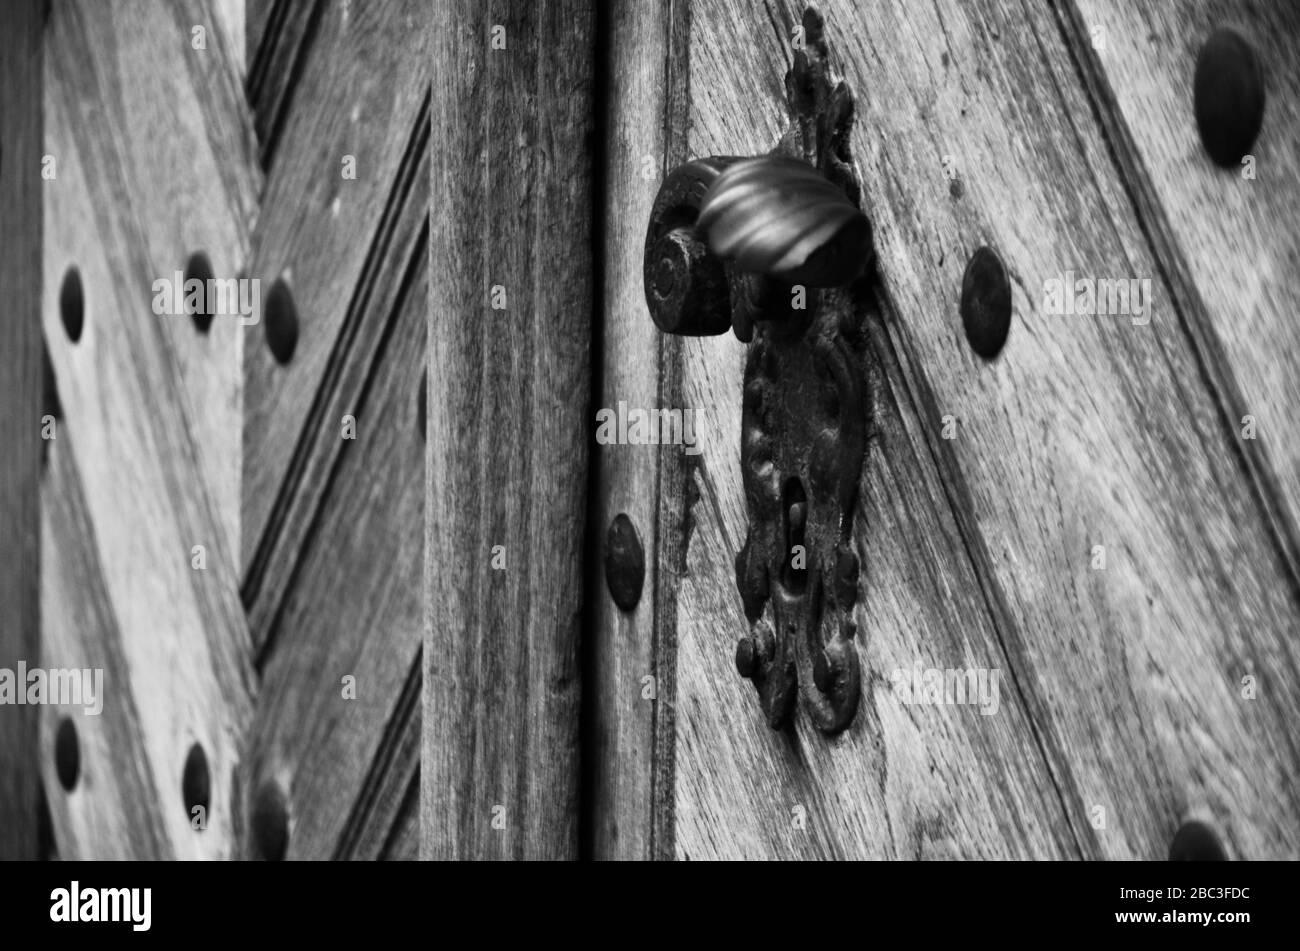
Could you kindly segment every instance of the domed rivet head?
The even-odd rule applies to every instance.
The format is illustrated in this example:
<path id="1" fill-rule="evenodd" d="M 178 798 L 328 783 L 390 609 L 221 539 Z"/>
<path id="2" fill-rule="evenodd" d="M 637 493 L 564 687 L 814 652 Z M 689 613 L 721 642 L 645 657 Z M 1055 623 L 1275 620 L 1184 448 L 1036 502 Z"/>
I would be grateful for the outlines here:
<path id="1" fill-rule="evenodd" d="M 1226 861 L 1227 857 L 1217 836 L 1209 826 L 1202 822 L 1193 820 L 1184 823 L 1178 830 L 1170 846 L 1169 861 Z"/>
<path id="2" fill-rule="evenodd" d="M 66 717 L 60 721 L 55 738 L 55 757 L 56 773 L 63 790 L 70 792 L 76 784 L 80 773 L 80 756 L 77 732 L 73 721 Z"/>
<path id="3" fill-rule="evenodd" d="M 65 273 L 60 287 L 59 302 L 60 318 L 70 342 L 79 342 L 84 326 L 84 293 L 79 271 L 75 266 L 69 268 Z"/>
<path id="4" fill-rule="evenodd" d="M 1265 97 L 1262 75 L 1255 53 L 1246 40 L 1233 30 L 1220 28 L 1209 36 L 1198 55 L 1194 79 L 1194 110 L 1202 144 L 1212 160 L 1222 167 L 1233 167 L 1251 150 L 1262 125 Z"/>
<path id="5" fill-rule="evenodd" d="M 208 812 L 211 800 L 211 777 L 206 755 L 201 744 L 194 743 L 187 754 L 182 773 L 182 794 L 185 810 L 186 819 L 198 830 L 206 829 Z M 193 823 L 196 818 L 202 819 L 198 824 Z M 196 815 L 196 808 L 201 810 Z"/>
<path id="6" fill-rule="evenodd" d="M 299 334 L 299 319 L 295 301 L 287 280 L 282 276 L 274 281 L 268 293 L 265 309 L 264 331 L 267 345 L 277 363 L 285 365 L 292 359 Z"/>
<path id="7" fill-rule="evenodd" d="M 631 611 L 637 606 L 643 587 L 645 572 L 645 556 L 641 541 L 632 522 L 626 514 L 620 513 L 611 523 L 606 536 L 604 552 L 604 564 L 607 587 L 614 602 L 622 611 Z"/>
<path id="8" fill-rule="evenodd" d="M 737 644 L 735 659 L 736 669 L 741 676 L 747 679 L 751 679 L 757 670 L 758 664 L 757 649 L 752 637 L 743 637 Z"/>
<path id="9" fill-rule="evenodd" d="M 267 780 L 259 785 L 252 804 L 251 825 L 255 855 L 264 861 L 281 861 L 286 857 L 289 838 L 289 813 L 287 800 L 284 791 L 277 782 Z"/>
<path id="10" fill-rule="evenodd" d="M 967 339 L 973 350 L 984 359 L 991 360 L 1000 354 L 1009 333 L 1011 310 L 1011 293 L 1008 275 L 1000 257 L 988 247 L 981 247 L 970 258 L 963 277 L 960 302 L 960 312 Z"/>
<path id="11" fill-rule="evenodd" d="M 213 286 L 210 282 L 214 280 L 215 276 L 211 260 L 205 252 L 199 251 L 191 255 L 186 263 L 183 278 L 183 287 L 189 287 L 189 280 L 197 280 L 205 288 Z M 186 309 L 199 333 L 206 335 L 210 330 L 214 319 L 214 311 L 213 302 L 205 295 L 202 309 L 196 309 L 187 303 Z"/>

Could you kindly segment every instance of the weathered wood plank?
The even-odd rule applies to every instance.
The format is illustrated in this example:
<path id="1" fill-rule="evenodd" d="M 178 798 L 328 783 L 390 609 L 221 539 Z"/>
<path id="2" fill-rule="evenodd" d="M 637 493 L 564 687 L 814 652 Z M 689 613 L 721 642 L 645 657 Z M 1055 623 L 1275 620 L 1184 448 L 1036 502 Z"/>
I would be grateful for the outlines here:
<path id="1" fill-rule="evenodd" d="M 674 582 L 679 558 L 671 539 L 681 536 L 681 525 L 660 525 L 661 513 L 681 512 L 683 479 L 657 447 L 609 445 L 597 447 L 588 564 L 590 626 L 587 743 L 591 856 L 602 859 L 649 859 L 671 848 L 671 843 L 656 842 L 656 807 L 671 800 L 671 788 L 656 790 L 656 768 L 672 769 L 672 753 L 656 740 L 671 734 L 673 682 L 667 627 L 675 618 L 675 600 L 670 597 L 667 611 L 660 610 L 660 591 Z M 645 409 L 680 403 L 680 383 L 672 372 L 681 346 L 660 334 L 645 314 L 642 274 L 646 223 L 668 158 L 683 147 L 681 130 L 671 125 L 672 88 L 683 80 L 681 68 L 666 69 L 673 46 L 671 4 L 617 3 L 608 8 L 607 55 L 602 79 L 606 97 L 602 231 L 604 281 L 600 335 L 598 407 L 615 408 L 619 402 Z M 608 527 L 619 514 L 628 516 L 648 556 L 640 603 L 625 612 L 609 597 L 603 555 Z M 645 678 L 653 677 L 648 697 Z"/>
<path id="2" fill-rule="evenodd" d="M 0 570 L 0 669 L 15 670 L 20 660 L 34 665 L 40 657 L 40 630 L 38 562 L 40 546 L 39 477 L 41 455 L 42 361 L 39 309 L 42 240 L 41 158 L 43 153 L 43 4 L 37 0 L 23 0 L 5 6 L 5 28 L 0 38 L 0 219 L 5 222 L 5 250 L 0 259 L 0 300 L 4 301 L 4 315 L 0 319 L 0 446 L 0 534 L 5 546 Z M 38 856 L 37 811 L 39 780 L 37 769 L 38 712 L 32 707 L 5 706 L 0 711 L 0 859 L 30 859 Z"/>
<path id="3" fill-rule="evenodd" d="M 235 221 L 242 226 L 238 260 L 230 262 L 232 270 L 213 275 L 232 278 L 248 259 L 247 230 L 256 221 L 262 180 L 255 158 L 257 151 L 256 134 L 252 115 L 244 89 L 244 67 L 243 0 L 175 0 L 167 5 L 176 29 L 182 37 L 189 35 L 192 55 L 183 58 L 190 78 L 190 93 L 174 102 L 173 109 L 194 110 L 200 117 L 216 161 L 214 171 L 219 175 Z M 209 31 L 206 50 L 193 50 L 195 27 L 202 25 Z M 232 360 L 224 359 L 222 369 L 230 373 Z M 233 360 L 234 368 L 239 370 L 239 360 Z"/>
<path id="4" fill-rule="evenodd" d="M 313 530 L 333 473 L 348 442 L 340 438 L 340 420 L 364 399 L 389 338 L 394 315 L 408 306 L 411 280 L 424 281 L 428 221 L 429 131 L 427 107 L 417 115 L 377 236 L 352 295 L 316 400 L 310 405 L 279 499 L 243 588 L 252 636 L 262 654 L 271 649 L 272 623 L 283 603 L 303 548 Z M 389 357 L 407 367 L 407 354 L 394 357 L 390 346 Z"/>
<path id="5" fill-rule="evenodd" d="M 186 76 L 190 45 L 164 9 L 143 5 L 61 4 L 47 26 L 47 150 L 58 159 L 58 177 L 44 188 L 46 233 L 42 319 L 65 416 L 58 432 L 74 446 L 105 590 L 121 632 L 129 690 L 138 708 L 141 736 L 161 813 L 154 817 L 160 837 L 177 857 L 227 857 L 234 851 L 231 778 L 251 711 L 254 677 L 237 576 L 237 484 L 239 444 L 238 361 L 212 356 L 209 378 L 183 355 L 183 335 L 196 332 L 189 322 L 152 313 L 152 283 L 180 267 L 189 248 L 207 247 L 218 273 L 235 269 L 247 231 L 216 167 L 240 154 L 238 144 L 218 150 L 190 87 L 161 82 L 159 77 Z M 180 795 L 183 765 L 196 743 L 207 755 L 210 801 L 206 830 L 193 829 Z M 69 334 L 62 319 L 61 286 L 74 267 L 79 275 L 84 315 L 79 335 Z M 238 352 L 237 322 L 218 317 L 208 342 L 231 358 Z M 212 405 L 197 397 L 211 384 Z"/>
<path id="6" fill-rule="evenodd" d="M 223 35 L 223 41 L 227 47 L 229 61 L 234 77 L 241 81 L 246 71 L 246 39 L 247 33 L 245 0 L 210 0 L 215 20 Z M 258 3 L 254 0 L 253 7 Z"/>
<path id="7" fill-rule="evenodd" d="M 731 337 L 687 344 L 687 404 L 706 408 L 700 430 L 706 437 L 691 520 L 694 528 L 680 601 L 678 675 L 677 853 L 682 858 L 916 859 L 927 858 L 1062 858 L 1079 856 L 1070 813 L 1082 813 L 1082 803 L 1061 801 L 1054 772 L 1061 767 L 1059 750 L 1046 763 L 1012 674 L 1013 667 L 954 522 L 945 491 L 881 322 L 871 323 L 875 427 L 861 484 L 854 528 L 855 548 L 864 572 L 857 622 L 864 669 L 863 696 L 854 728 L 829 742 L 799 713 L 789 734 L 769 729 L 750 684 L 735 674 L 734 641 L 748 629 L 731 572 L 723 571 L 743 542 L 748 524 L 735 441 L 741 422 L 743 347 Z M 923 668 L 996 670 L 1001 678 L 996 707 L 903 706 L 891 693 L 891 672 Z"/>
<path id="8" fill-rule="evenodd" d="M 290 108 L 298 77 L 326 6 L 318 0 L 295 2 L 288 0 L 264 0 L 250 6 L 247 22 L 249 48 L 253 59 L 247 82 L 247 96 L 254 112 L 260 157 L 264 167 L 270 163 Z"/>
<path id="9" fill-rule="evenodd" d="M 113 182 L 112 201 L 100 214 L 132 207 L 139 216 L 139 251 L 150 267 L 133 278 L 132 291 L 142 295 L 148 314 L 156 279 L 174 280 L 195 251 L 207 254 L 216 278 L 234 278 L 248 255 L 248 228 L 259 188 L 247 119 L 239 119 L 242 102 L 231 95 L 230 64 L 219 60 L 225 48 L 214 40 L 207 50 L 193 50 L 189 22 L 195 14 L 154 1 L 125 4 L 71 3 L 59 6 L 50 14 L 48 68 L 54 93 L 69 100 L 70 134 L 59 143 L 93 157 L 109 151 L 128 173 Z M 198 474 L 207 496 L 213 499 L 223 535 L 220 546 L 238 552 L 242 374 L 240 366 L 244 328 L 236 317 L 218 317 L 203 334 L 189 317 L 154 317 L 176 364 L 180 398 L 199 459 Z M 52 150 L 61 176 L 64 156 Z"/>
<path id="10" fill-rule="evenodd" d="M 98 558 L 98 542 L 84 496 L 70 439 L 57 437 L 49 442 L 46 469 L 41 487 L 42 533 L 49 541 L 41 550 L 42 649 L 40 667 L 102 671 L 101 711 L 89 716 L 76 707 L 47 706 L 42 709 L 42 737 L 39 775 L 43 776 L 61 859 L 164 859 L 174 856 L 157 816 L 164 811 L 186 814 L 179 794 L 160 800 L 146 749 L 139 711 L 128 685 L 132 682 L 122 639 Z M 77 773 L 71 789 L 65 792 L 59 776 L 57 737 L 64 720 L 70 720 Z M 179 790 L 172 776 L 163 783 Z"/>
<path id="11" fill-rule="evenodd" d="M 476 0 L 458 0 L 446 9 L 431 37 L 433 155 L 430 271 L 424 685 L 420 815 L 423 858 L 574 858 L 577 853 L 579 646 L 586 491 L 592 282 L 592 161 L 593 14 L 590 3 L 573 0 L 489 10 Z"/>
<path id="12" fill-rule="evenodd" d="M 748 630 L 730 566 L 748 526 L 738 446 L 745 347 L 730 336 L 686 342 L 686 405 L 701 408 L 704 450 L 694 476 L 693 532 L 679 606 L 678 639 L 677 854 L 682 857 L 891 858 L 955 857 L 1054 858 L 1080 854 L 1050 763 L 1041 755 L 1025 702 L 1006 676 L 1011 664 L 960 536 L 919 419 L 879 316 L 871 318 L 873 435 L 861 483 L 853 538 L 864 573 L 857 620 L 864 661 L 864 694 L 856 723 L 847 733 L 828 741 L 799 714 L 789 734 L 769 730 L 751 686 L 735 674 L 734 641 Z M 693 154 L 766 152 L 783 126 L 785 52 L 790 20 L 776 34 L 767 18 L 739 17 L 735 35 L 713 29 L 728 13 L 697 7 L 691 67 Z M 904 707 L 891 694 L 891 672 L 921 668 L 991 668 L 1004 676 L 997 713 L 985 716 L 976 708 Z M 754 70 L 768 69 L 775 82 L 734 75 L 734 46 L 766 53 Z"/>
<path id="13" fill-rule="evenodd" d="M 248 63 L 248 79 L 251 87 L 253 75 L 258 67 L 258 61 L 262 56 L 263 44 L 277 28 L 276 21 L 283 13 L 283 8 L 295 6 L 290 0 L 247 0 L 245 7 L 245 47 Z"/>
<path id="14" fill-rule="evenodd" d="M 415 861 L 419 859 L 420 836 L 419 817 L 420 784 L 418 770 L 401 804 L 400 810 L 381 852 L 379 858 L 386 861 Z"/>
<path id="15" fill-rule="evenodd" d="M 419 856 L 419 768 L 422 733 L 420 710 L 422 699 L 422 655 L 417 655 L 398 705 L 385 729 L 382 743 L 372 765 L 366 786 L 357 798 L 346 828 L 346 836 L 334 854 L 337 859 L 417 860 Z"/>
<path id="16" fill-rule="evenodd" d="M 336 5 L 322 12 L 291 95 L 303 108 L 289 108 L 275 145 L 276 158 L 269 169 L 249 274 L 262 279 L 264 288 L 283 276 L 291 289 L 298 317 L 297 340 L 287 364 L 279 365 L 266 344 L 267 321 L 249 338 L 244 357 L 245 386 L 242 561 L 248 586 L 256 587 L 266 560 L 259 546 L 274 538 L 275 511 L 300 488 L 290 473 L 312 409 L 338 355 L 348 353 L 338 340 L 347 332 L 355 295 L 375 292 L 366 279 L 374 248 L 383 248 L 409 192 L 409 174 L 415 164 L 407 157 L 428 88 L 430 6 L 417 0 L 388 3 Z M 355 178 L 342 177 L 353 170 L 344 157 L 355 158 Z"/>
<path id="17" fill-rule="evenodd" d="M 870 550 L 891 532 L 889 511 L 876 511 L 858 541 L 869 574 L 859 626 L 870 645 L 864 666 L 876 678 L 903 659 L 995 658 L 966 640 L 975 624 L 1001 655 L 1042 759 L 1023 768 L 1053 776 L 1081 855 L 1161 858 L 1178 823 L 1191 813 L 1211 816 L 1231 855 L 1254 858 L 1292 856 L 1297 851 L 1296 646 L 1289 636 L 1297 615 L 1295 587 L 1220 411 L 1106 146 L 1051 11 L 989 2 L 932 6 L 826 3 L 828 32 L 858 97 L 857 157 L 881 258 L 888 342 L 899 363 L 897 403 L 915 407 L 907 438 L 931 457 L 953 521 L 938 510 L 925 538 L 950 537 L 949 551 Z M 776 136 L 788 33 L 796 7 L 713 2 L 692 7 L 692 153 L 765 151 Z M 753 707 L 747 695 L 712 711 L 701 673 L 693 684 L 691 611 L 683 608 L 679 632 L 678 737 L 679 850 L 724 851 L 731 828 L 755 828 L 730 804 L 735 786 L 692 787 L 688 764 L 777 755 L 756 750 L 732 721 L 725 733 L 699 737 L 700 723 Z M 956 309 L 962 273 L 970 253 L 984 243 L 999 249 L 1011 272 L 1014 310 L 1010 340 L 996 363 L 983 363 L 969 351 Z M 1045 316 L 1041 310 L 1045 282 L 1069 269 L 1099 277 L 1150 277 L 1154 303 L 1149 326 L 1108 318 Z M 983 854 L 995 845 L 967 825 L 987 793 L 960 773 L 959 743 L 936 722 L 932 764 L 951 779 L 952 801 L 912 834 L 894 830 L 896 852 L 907 855 L 938 830 L 944 853 Z M 873 728 L 869 704 L 847 735 L 834 743 L 800 734 L 797 773 L 821 797 L 839 776 L 855 776 L 841 800 L 878 801 L 860 745 Z M 937 586 L 912 595 L 923 608 L 943 597 L 946 571 L 969 579 L 986 602 L 949 614 L 947 649 L 935 643 L 943 629 L 902 597 L 892 611 L 872 579 L 893 577 L 902 558 L 912 582 Z M 1049 820 L 1051 804 L 1013 798 L 998 805 L 1023 826 L 1005 846 L 1047 855 L 1069 843 Z M 687 387 L 712 388 L 703 405 L 739 389 L 734 357 L 714 352 L 692 364 L 688 347 Z M 728 584 L 735 539 L 690 573 L 724 605 L 737 601 Z M 1024 729 L 976 725 L 966 742 L 1010 762 L 1025 745 Z M 909 761 L 895 698 L 877 688 L 874 698 L 888 750 Z M 915 815 L 916 786 L 885 787 L 883 810 L 892 816 Z M 834 836 L 847 854 L 878 854 L 880 828 L 866 842 L 839 825 Z M 908 525 L 931 488 L 895 507 L 893 532 L 918 531 Z M 750 842 L 769 854 L 795 848 L 769 823 Z M 715 479 L 721 507 L 742 511 L 739 478 Z M 863 499 L 887 497 L 876 473 L 867 472 Z M 1241 679 L 1249 674 L 1262 685 L 1255 699 L 1243 699 Z M 945 414 L 959 420 L 955 440 L 940 436 Z M 1096 544 L 1107 552 L 1107 569 L 1091 571 Z M 957 184 L 944 176 L 945 157 L 960 171 Z M 1105 810 L 1105 828 L 1094 828 L 1097 806 Z"/>
<path id="18" fill-rule="evenodd" d="M 364 319 L 364 332 L 378 340 L 372 364 L 353 401 L 319 423 L 334 451 L 316 453 L 329 460 L 312 479 L 320 483 L 319 499 L 293 516 L 305 541 L 282 569 L 286 578 L 283 599 L 265 608 L 269 621 L 268 648 L 245 771 L 250 800 L 267 780 L 282 784 L 290 817 L 289 858 L 377 855 L 419 764 L 420 672 L 417 663 L 423 631 L 423 600 L 425 453 L 418 398 L 426 361 L 427 231 L 422 231 L 403 257 L 390 259 L 392 296 L 378 295 Z M 426 225 L 427 201 L 421 200 L 410 211 L 417 227 Z"/>
<path id="19" fill-rule="evenodd" d="M 1292 3 L 1235 4 L 1206 0 L 1112 5 L 1085 1 L 1057 4 L 1058 13 L 1133 199 L 1137 215 L 1171 291 L 1170 304 L 1193 341 L 1221 405 L 1225 426 L 1242 437 L 1237 441 L 1294 573 L 1300 565 L 1300 422 L 1300 385 L 1293 370 L 1300 356 L 1300 329 L 1293 318 L 1300 306 L 1300 288 L 1293 278 L 1300 266 L 1300 243 L 1295 224 L 1300 214 L 1300 78 L 1291 67 L 1300 41 L 1300 7 Z M 1202 43 L 1219 26 L 1230 26 L 1247 39 L 1259 61 L 1267 94 L 1263 127 L 1253 149 L 1251 167 L 1218 168 L 1202 146 L 1193 109 L 1192 80 Z M 1254 417 L 1257 436 L 1243 437 L 1246 416 Z M 1093 47 L 1093 30 L 1099 28 L 1102 48 Z"/>

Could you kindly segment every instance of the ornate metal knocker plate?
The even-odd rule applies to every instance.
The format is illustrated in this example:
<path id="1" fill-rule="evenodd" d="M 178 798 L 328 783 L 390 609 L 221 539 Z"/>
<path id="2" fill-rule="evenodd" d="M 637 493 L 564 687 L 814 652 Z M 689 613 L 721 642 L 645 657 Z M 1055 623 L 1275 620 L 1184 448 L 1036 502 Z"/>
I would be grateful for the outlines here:
<path id="1" fill-rule="evenodd" d="M 849 149 L 854 97 L 846 84 L 831 74 L 821 15 L 811 6 L 803 15 L 803 42 L 785 79 L 789 124 L 772 154 L 758 158 L 714 157 L 685 162 L 669 175 L 656 197 L 646 239 L 645 286 L 650 313 L 662 331 L 688 335 L 720 334 L 731 328 L 749 347 L 744 382 L 741 446 L 743 475 L 750 521 L 748 536 L 736 559 L 737 583 L 751 630 L 736 647 L 737 670 L 754 683 L 769 724 L 776 729 L 788 722 L 800 686 L 807 712 L 823 732 L 839 732 L 853 721 L 861 690 L 853 614 L 860 566 L 851 544 L 852 520 L 864 458 L 870 414 L 863 307 L 850 288 L 874 271 L 870 225 L 859 208 L 860 191 Z"/>

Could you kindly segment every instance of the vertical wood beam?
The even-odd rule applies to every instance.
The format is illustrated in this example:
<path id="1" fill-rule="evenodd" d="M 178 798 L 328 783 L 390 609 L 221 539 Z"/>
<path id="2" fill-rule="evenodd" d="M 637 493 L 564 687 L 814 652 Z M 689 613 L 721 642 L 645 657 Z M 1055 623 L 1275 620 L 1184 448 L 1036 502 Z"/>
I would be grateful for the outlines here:
<path id="1" fill-rule="evenodd" d="M 16 0 L 5 4 L 4 29 L 0 33 L 0 216 L 6 243 L 0 258 L 0 417 L 0 589 L 0 668 L 16 669 L 19 660 L 34 666 L 39 660 L 39 489 L 42 374 L 40 313 L 42 229 L 41 159 L 43 151 L 42 0 Z M 38 706 L 0 705 L 0 860 L 37 858 L 38 768 Z"/>
<path id="2" fill-rule="evenodd" d="M 579 646 L 583 592 L 582 559 L 588 467 L 590 342 L 593 305 L 591 156 L 594 20 L 592 0 L 504 4 L 451 0 L 434 32 L 433 61 L 425 591 L 426 595 L 421 786 L 422 858 L 576 858 L 578 847 Z"/>

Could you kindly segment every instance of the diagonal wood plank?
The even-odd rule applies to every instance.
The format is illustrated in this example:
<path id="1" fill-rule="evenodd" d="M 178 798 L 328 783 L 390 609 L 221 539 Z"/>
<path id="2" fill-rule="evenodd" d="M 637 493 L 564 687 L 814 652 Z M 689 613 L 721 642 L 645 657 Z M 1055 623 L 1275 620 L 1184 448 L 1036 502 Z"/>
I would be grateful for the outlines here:
<path id="1" fill-rule="evenodd" d="M 741 418 L 743 347 L 731 338 L 686 344 L 687 406 L 707 407 L 699 430 L 707 436 L 690 517 L 694 528 L 680 600 L 678 674 L 677 856 L 684 858 L 911 859 L 933 858 L 1054 859 L 1080 856 L 1076 823 L 1085 810 L 1079 800 L 1062 801 L 1059 787 L 1060 751 L 1045 759 L 1026 703 L 1009 676 L 1013 668 L 964 547 L 941 480 L 882 324 L 871 324 L 875 379 L 873 434 L 859 493 L 853 536 L 864 575 L 857 623 L 864 664 L 863 696 L 856 723 L 846 734 L 829 741 L 799 716 L 793 730 L 776 734 L 768 726 L 749 683 L 736 676 L 734 641 L 749 630 L 731 574 L 723 571 L 743 542 L 748 522 L 734 442 Z M 996 708 L 904 706 L 892 695 L 892 671 L 916 668 L 997 670 L 999 683 Z"/>
<path id="2" fill-rule="evenodd" d="M 1190 340 L 1050 10 L 989 3 L 935 6 L 823 4 L 832 43 L 858 96 L 857 156 L 881 262 L 887 336 L 899 366 L 898 402 L 916 407 L 909 441 L 927 448 L 952 515 L 953 572 L 964 558 L 985 602 L 986 641 L 1002 654 L 1083 856 L 1161 858 L 1178 824 L 1191 814 L 1212 818 L 1236 857 L 1282 857 L 1296 853 L 1296 696 L 1287 687 L 1297 674 L 1295 584 Z M 789 31 L 797 5 L 713 3 L 692 6 L 692 153 L 759 151 L 774 140 Z M 983 363 L 969 350 L 956 309 L 966 259 L 981 244 L 998 248 L 1011 273 L 1014 311 L 1010 340 L 996 363 Z M 1069 269 L 1096 276 L 1151 279 L 1151 322 L 1043 314 L 1045 282 Z M 683 679 L 678 688 L 679 811 L 698 810 L 721 823 L 721 805 L 689 787 L 682 764 L 718 753 L 693 735 L 712 716 Z M 839 747 L 805 737 L 810 756 L 827 756 L 840 767 L 872 720 L 861 718 Z M 890 616 L 883 606 L 862 613 L 860 628 L 882 650 L 905 629 L 881 630 L 872 616 Z M 980 839 L 948 821 L 939 827 L 946 848 L 979 852 Z M 734 363 L 714 354 L 687 385 L 727 392 L 712 376 Z M 877 677 L 907 653 L 865 657 Z M 719 480 L 724 504 L 739 505 L 739 480 Z M 706 587 L 727 588 L 719 562 L 710 558 Z M 882 719 L 897 701 L 879 689 L 875 698 Z M 955 440 L 941 437 L 945 414 L 959 420 Z M 938 647 L 937 632 L 921 630 L 918 650 Z M 996 741 L 1001 759 L 1011 758 L 1014 732 Z M 950 745 L 937 745 L 939 769 L 951 769 Z M 745 743 L 736 758 L 777 755 Z M 1262 685 L 1254 700 L 1242 695 L 1247 675 Z M 1098 544 L 1107 554 L 1106 570 L 1092 570 Z M 1095 807 L 1105 809 L 1105 828 L 1094 827 Z M 945 159 L 960 172 L 956 183 L 944 174 Z"/>
<path id="3" fill-rule="evenodd" d="M 247 231 L 215 167 L 242 154 L 238 142 L 217 155 L 211 128 L 187 83 L 188 36 L 152 4 L 59 4 L 47 32 L 47 150 L 58 158 L 58 177 L 44 190 L 47 242 L 44 253 L 42 318 L 65 416 L 60 432 L 75 448 L 105 590 L 120 629 L 127 674 L 116 690 L 129 690 L 136 706 L 160 815 L 154 816 L 161 839 L 177 857 L 218 857 L 233 854 L 232 775 L 251 711 L 254 680 L 248 631 L 238 596 L 237 487 L 239 445 L 238 360 L 217 358 L 197 376 L 178 346 L 181 335 L 195 333 L 188 319 L 156 316 L 151 307 L 153 280 L 172 274 L 188 249 L 206 244 L 218 269 L 236 266 Z M 180 792 L 183 768 L 195 745 L 206 756 L 210 809 L 205 830 L 194 829 Z M 240 340 L 236 322 L 220 317 L 211 330 L 224 335 L 233 358 Z M 195 397 L 211 384 L 227 396 L 211 405 Z M 81 290 L 79 307 L 61 290 L 75 281 Z"/>
<path id="4" fill-rule="evenodd" d="M 1197 350 L 1219 403 L 1226 429 L 1233 433 L 1294 575 L 1300 568 L 1300 424 L 1294 409 L 1300 402 L 1300 387 L 1292 370 L 1300 354 L 1300 332 L 1293 318 L 1300 304 L 1300 289 L 1292 279 L 1300 263 L 1300 242 L 1294 223 L 1300 215 L 1300 79 L 1290 67 L 1300 38 L 1300 7 L 1286 3 L 1228 3 L 1206 0 L 1112 5 L 1084 2 L 1056 4 L 1067 42 L 1081 72 L 1135 206 L 1136 214 L 1171 292 L 1171 302 Z M 1201 45 L 1219 27 L 1231 27 L 1251 45 L 1265 80 L 1265 119 L 1249 163 L 1225 170 L 1215 165 L 1202 146 L 1194 114 L 1193 78 Z M 1100 28 L 1103 48 L 1093 47 L 1092 30 Z M 1248 436 L 1246 417 L 1253 419 L 1254 436 Z"/>
<path id="5" fill-rule="evenodd" d="M 279 783 L 287 805 L 290 831 L 287 858 L 328 858 L 353 848 L 362 824 L 386 826 L 419 765 L 420 672 L 417 663 L 423 631 L 424 445 L 418 398 L 424 375 L 427 301 L 427 229 L 404 255 L 387 261 L 395 298 L 381 297 L 367 318 L 367 331 L 379 340 L 371 376 L 352 402 L 322 424 L 338 451 L 332 465 L 321 472 L 319 508 L 299 514 L 305 538 L 276 609 L 245 766 L 246 796 L 251 803 L 265 782 Z M 426 226 L 427 203 L 421 199 L 409 209 L 416 227 Z M 355 438 L 344 439 L 345 415 L 353 417 Z M 376 852 L 373 833 L 363 839 Z"/>
<path id="6" fill-rule="evenodd" d="M 51 541 L 41 551 L 42 650 L 40 664 L 44 668 L 102 671 L 101 712 L 86 716 L 79 707 L 42 707 L 41 768 L 61 859 L 165 859 L 175 857 L 156 817 L 163 812 L 185 813 L 178 796 L 161 799 L 145 745 L 140 713 L 129 688 L 130 671 L 119 628 L 98 558 L 99 548 L 70 440 L 51 439 L 41 490 L 42 535 Z M 66 795 L 59 774 L 60 730 L 71 735 L 76 777 Z M 170 786 L 170 775 L 160 785 Z"/>
<path id="7" fill-rule="evenodd" d="M 338 342 L 348 331 L 353 296 L 368 289 L 371 248 L 381 248 L 410 187 L 408 179 L 417 163 L 407 156 L 427 93 L 430 57 L 426 54 L 428 5 L 413 0 L 390 3 L 335 5 L 321 13 L 306 51 L 289 51 L 302 59 L 268 173 L 249 273 L 268 288 L 280 277 L 288 283 L 296 309 L 298 326 L 291 357 L 281 365 L 267 346 L 268 319 L 249 336 L 244 365 L 245 384 L 242 563 L 250 602 L 268 562 L 260 545 L 274 544 L 278 509 L 300 486 L 291 473 L 312 409 L 339 356 L 348 353 Z M 355 158 L 355 178 L 345 178 L 345 156 Z"/>
<path id="8" fill-rule="evenodd" d="M 111 191 L 115 209 L 131 209 L 146 270 L 132 277 L 132 287 L 151 305 L 153 281 L 183 273 L 191 254 L 202 251 L 211 261 L 214 278 L 234 278 L 248 257 L 250 218 L 259 184 L 251 149 L 251 128 L 241 102 L 220 97 L 197 78 L 227 75 L 231 67 L 218 61 L 225 48 L 215 41 L 205 50 L 192 49 L 188 12 L 149 2 L 125 4 L 63 4 L 52 13 L 48 69 L 53 92 L 68 101 L 69 137 L 59 145 L 90 155 L 107 149 L 125 171 Z M 205 333 L 184 315 L 155 318 L 177 367 L 178 391 L 199 459 L 199 473 L 207 494 L 214 499 L 223 534 L 222 547 L 238 552 L 242 377 L 239 362 L 245 330 L 239 318 L 216 318 Z"/>
<path id="9" fill-rule="evenodd" d="M 340 419 L 354 413 L 372 382 L 386 351 L 388 359 L 406 360 L 407 354 L 386 347 L 394 314 L 408 306 L 413 262 L 426 251 L 428 220 L 429 129 L 427 102 L 416 118 L 380 224 L 347 307 L 344 320 L 321 381 L 321 389 L 308 411 L 270 523 L 243 587 L 251 631 L 261 657 L 273 649 L 273 621 L 284 600 L 325 497 L 333 473 L 348 442 L 341 438 Z M 362 560 L 362 573 L 372 565 Z"/>

